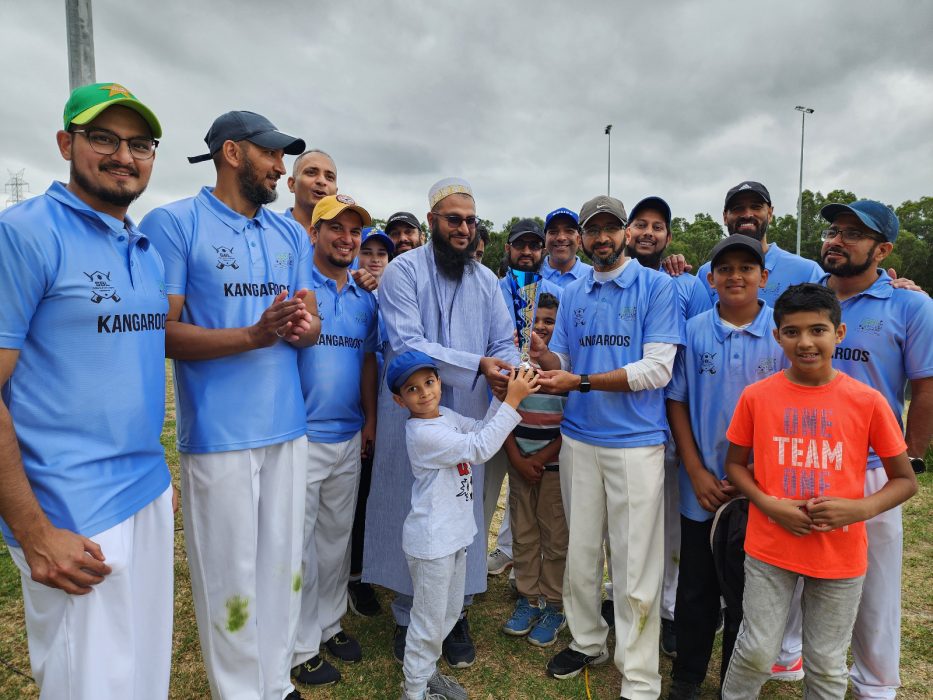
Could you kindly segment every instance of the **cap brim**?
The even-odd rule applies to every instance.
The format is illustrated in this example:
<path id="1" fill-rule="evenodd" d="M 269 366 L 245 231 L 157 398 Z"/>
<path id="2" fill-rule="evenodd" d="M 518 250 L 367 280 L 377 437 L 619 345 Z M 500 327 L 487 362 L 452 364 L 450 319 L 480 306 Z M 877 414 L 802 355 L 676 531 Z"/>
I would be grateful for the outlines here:
<path id="1" fill-rule="evenodd" d="M 396 378 L 393 386 L 391 387 L 392 391 L 397 393 L 409 378 L 416 372 L 422 369 L 429 368 L 433 369 L 437 372 L 437 368 L 435 364 L 425 363 L 420 363 L 406 370 L 403 374 Z"/>
<path id="2" fill-rule="evenodd" d="M 254 135 L 247 138 L 248 141 L 264 148 L 281 149 L 288 155 L 298 155 L 305 151 L 305 141 L 278 131 L 270 131 Z"/>
<path id="3" fill-rule="evenodd" d="M 373 233 L 368 236 L 361 242 L 361 246 L 374 239 L 380 241 L 385 245 L 390 256 L 394 255 L 395 249 L 394 243 L 392 241 L 385 233 L 380 232 L 378 233 Z"/>
<path id="4" fill-rule="evenodd" d="M 647 197 L 636 204 L 629 213 L 628 221 L 632 221 L 635 218 L 638 212 L 645 209 L 651 209 L 660 210 L 666 221 L 669 227 L 672 218 L 672 214 L 669 204 L 659 197 Z"/>
<path id="5" fill-rule="evenodd" d="M 857 210 L 847 205 L 837 203 L 826 205 L 821 209 L 820 215 L 831 224 L 840 213 L 848 213 L 854 215 L 866 226 L 873 231 L 883 236 L 887 239 L 887 235 L 880 230 L 878 222 L 864 213 Z"/>
<path id="6" fill-rule="evenodd" d="M 762 265 L 764 265 L 764 259 L 760 252 L 751 245 L 742 241 L 733 241 L 719 250 L 711 259 L 711 266 L 715 266 L 715 261 L 727 252 L 740 249 L 748 252 Z"/>
<path id="7" fill-rule="evenodd" d="M 162 138 L 162 129 L 160 123 L 152 111 L 136 99 L 124 98 L 118 98 L 95 105 L 81 112 L 71 119 L 70 124 L 86 125 L 107 109 L 113 106 L 123 106 L 136 112 L 147 122 L 153 138 Z"/>

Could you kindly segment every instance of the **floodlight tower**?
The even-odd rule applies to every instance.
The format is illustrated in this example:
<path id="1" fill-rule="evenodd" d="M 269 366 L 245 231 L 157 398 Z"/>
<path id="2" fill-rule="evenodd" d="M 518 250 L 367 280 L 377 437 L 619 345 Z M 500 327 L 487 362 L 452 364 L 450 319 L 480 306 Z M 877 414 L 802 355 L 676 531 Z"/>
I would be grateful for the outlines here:
<path id="1" fill-rule="evenodd" d="M 798 204 L 797 221 L 796 254 L 800 256 L 801 244 L 802 208 L 802 183 L 803 169 L 804 147 L 804 139 L 805 119 L 807 114 L 812 114 L 814 109 L 798 105 L 794 109 L 802 113 L 800 165 L 799 176 Z"/>

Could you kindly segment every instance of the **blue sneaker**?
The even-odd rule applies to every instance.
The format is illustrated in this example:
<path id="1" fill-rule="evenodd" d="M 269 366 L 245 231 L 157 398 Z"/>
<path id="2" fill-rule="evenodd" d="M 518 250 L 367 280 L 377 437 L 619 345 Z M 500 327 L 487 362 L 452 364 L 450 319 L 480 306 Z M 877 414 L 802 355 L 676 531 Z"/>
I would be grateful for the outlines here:
<path id="1" fill-rule="evenodd" d="M 554 644 L 560 631 L 566 627 L 566 618 L 562 611 L 547 603 L 541 611 L 541 615 L 537 623 L 528 636 L 528 642 L 533 645 L 540 647 L 547 647 Z"/>
<path id="2" fill-rule="evenodd" d="M 502 630 L 505 634 L 512 636 L 523 636 L 528 634 L 532 629 L 542 614 L 541 609 L 532 605 L 526 597 L 520 596 L 516 604 L 514 611 L 508 621 L 503 625 Z"/>

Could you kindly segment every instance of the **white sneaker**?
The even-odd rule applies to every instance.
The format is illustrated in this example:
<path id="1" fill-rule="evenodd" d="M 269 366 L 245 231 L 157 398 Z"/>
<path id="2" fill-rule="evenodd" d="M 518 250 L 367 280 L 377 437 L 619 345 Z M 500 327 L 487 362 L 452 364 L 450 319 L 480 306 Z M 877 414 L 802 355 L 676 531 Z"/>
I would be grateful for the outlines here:
<path id="1" fill-rule="evenodd" d="M 489 575 L 500 575 L 513 565 L 513 560 L 499 548 L 495 548 L 487 557 L 487 571 Z"/>

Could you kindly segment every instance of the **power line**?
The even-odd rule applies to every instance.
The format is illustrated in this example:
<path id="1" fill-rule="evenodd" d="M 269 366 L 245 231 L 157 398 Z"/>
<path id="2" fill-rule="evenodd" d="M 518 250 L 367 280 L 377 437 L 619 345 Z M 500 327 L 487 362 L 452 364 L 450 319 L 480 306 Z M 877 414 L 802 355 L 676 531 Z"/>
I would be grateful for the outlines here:
<path id="1" fill-rule="evenodd" d="M 8 170 L 11 179 L 5 185 L 5 189 L 10 195 L 5 204 L 9 206 L 16 204 L 26 199 L 26 193 L 29 192 L 29 185 L 24 179 L 25 168 L 15 172 Z"/>

